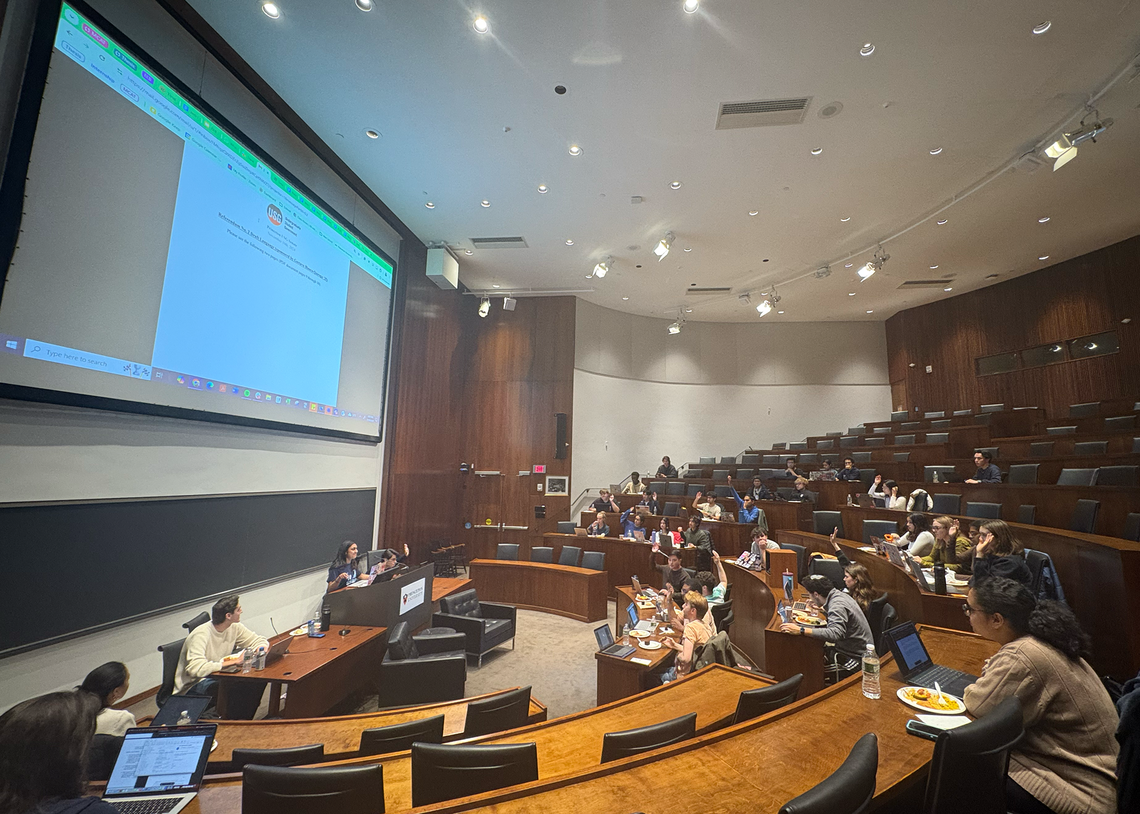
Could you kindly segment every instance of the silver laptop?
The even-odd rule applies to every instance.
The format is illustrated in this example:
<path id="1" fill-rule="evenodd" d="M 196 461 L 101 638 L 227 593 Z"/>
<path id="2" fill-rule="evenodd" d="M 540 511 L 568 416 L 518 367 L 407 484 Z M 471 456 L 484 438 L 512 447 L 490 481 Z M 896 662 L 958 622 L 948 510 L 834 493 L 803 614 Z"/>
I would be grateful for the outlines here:
<path id="1" fill-rule="evenodd" d="M 103 799 L 123 813 L 174 814 L 182 809 L 193 799 L 201 785 L 217 729 L 215 723 L 184 726 L 128 729 L 105 791 Z"/>

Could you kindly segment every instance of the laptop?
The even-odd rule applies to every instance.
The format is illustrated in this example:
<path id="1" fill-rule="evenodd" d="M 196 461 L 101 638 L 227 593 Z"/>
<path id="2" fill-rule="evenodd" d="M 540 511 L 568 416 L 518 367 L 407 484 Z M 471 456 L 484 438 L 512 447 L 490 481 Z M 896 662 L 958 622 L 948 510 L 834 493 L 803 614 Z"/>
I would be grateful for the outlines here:
<path id="1" fill-rule="evenodd" d="M 864 508 L 875 508 L 876 506 L 874 499 L 869 495 L 865 493 L 859 493 L 856 497 L 857 506 Z"/>
<path id="2" fill-rule="evenodd" d="M 921 589 L 927 592 L 934 593 L 933 587 L 922 568 L 920 563 L 916 562 L 913 557 L 907 554 L 905 560 L 912 574 L 916 579 Z"/>
<path id="3" fill-rule="evenodd" d="M 286 636 L 286 637 L 272 644 L 266 654 L 266 665 L 271 664 L 282 658 L 288 651 L 292 641 L 292 636 Z"/>
<path id="4" fill-rule="evenodd" d="M 583 536 L 587 536 L 587 532 L 588 532 L 587 528 L 579 527 L 581 526 L 575 526 L 574 531 L 575 535 L 585 537 Z"/>
<path id="5" fill-rule="evenodd" d="M 627 613 L 629 620 L 631 630 L 645 631 L 650 632 L 654 630 L 656 626 L 656 622 L 651 619 L 639 620 L 638 617 L 637 609 L 634 603 L 630 603 L 627 607 Z"/>
<path id="6" fill-rule="evenodd" d="M 897 546 L 892 543 L 884 543 L 883 547 L 886 551 L 889 559 L 891 563 L 899 567 L 905 567 L 905 564 L 902 555 Z"/>
<path id="7" fill-rule="evenodd" d="M 197 724 L 187 726 L 132 728 L 127 730 L 104 794 L 103 799 L 124 814 L 144 811 L 150 814 L 174 814 L 182 809 L 193 799 L 201 785 L 217 729 L 216 724 Z"/>
<path id="8" fill-rule="evenodd" d="M 152 727 L 174 726 L 185 711 L 191 723 L 196 723 L 209 705 L 213 700 L 210 696 L 194 695 L 184 695 L 182 696 L 171 696 L 166 704 L 160 709 L 151 722 Z"/>
<path id="9" fill-rule="evenodd" d="M 634 529 L 631 534 L 631 538 L 636 541 L 643 542 L 645 541 L 645 529 Z"/>
<path id="10" fill-rule="evenodd" d="M 612 633 L 607 623 L 593 630 L 598 645 L 599 651 L 604 654 L 620 658 L 624 658 L 635 652 L 634 646 L 615 644 Z"/>
<path id="11" fill-rule="evenodd" d="M 892 653 L 905 681 L 912 685 L 933 689 L 936 681 L 944 692 L 961 698 L 966 687 L 978 680 L 976 676 L 951 668 L 934 664 L 924 646 L 913 622 L 907 622 L 886 631 Z"/>

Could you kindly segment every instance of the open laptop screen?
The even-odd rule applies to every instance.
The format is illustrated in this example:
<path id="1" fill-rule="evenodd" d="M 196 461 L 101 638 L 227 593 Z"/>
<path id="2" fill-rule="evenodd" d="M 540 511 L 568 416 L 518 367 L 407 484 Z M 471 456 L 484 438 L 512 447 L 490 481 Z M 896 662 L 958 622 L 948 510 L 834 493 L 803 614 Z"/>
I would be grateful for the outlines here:
<path id="1" fill-rule="evenodd" d="M 892 650 L 899 664 L 900 669 L 904 676 L 932 665 L 932 661 L 921 640 L 918 632 L 913 623 L 905 623 L 888 631 L 892 644 Z"/>
<path id="2" fill-rule="evenodd" d="M 215 724 L 182 727 L 129 729 L 125 736 L 122 747 L 107 785 L 106 796 L 116 796 L 130 794 L 179 793 L 196 791 L 200 786 L 216 730 Z"/>
<path id="3" fill-rule="evenodd" d="M 627 613 L 630 625 L 631 628 L 636 627 L 639 621 L 637 608 L 634 603 L 630 603 L 627 607 Z"/>
<path id="4" fill-rule="evenodd" d="M 613 635 L 607 623 L 594 629 L 594 634 L 600 651 L 606 649 L 614 644 Z"/>

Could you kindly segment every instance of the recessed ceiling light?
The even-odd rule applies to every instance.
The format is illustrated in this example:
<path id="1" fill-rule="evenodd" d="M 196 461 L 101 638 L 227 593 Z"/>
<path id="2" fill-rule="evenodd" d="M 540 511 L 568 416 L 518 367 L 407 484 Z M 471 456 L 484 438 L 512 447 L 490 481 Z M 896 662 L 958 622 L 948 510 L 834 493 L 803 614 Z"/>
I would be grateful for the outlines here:
<path id="1" fill-rule="evenodd" d="M 374 6 L 373 0 L 355 0 L 357 8 L 362 11 L 367 12 L 372 10 Z"/>
<path id="2" fill-rule="evenodd" d="M 986 275 L 985 279 L 988 280 L 997 279 L 1000 275 L 996 273 Z"/>
<path id="3" fill-rule="evenodd" d="M 944 150 L 940 145 L 939 147 L 929 150 L 929 154 L 933 156 L 937 156 Z"/>
<path id="4" fill-rule="evenodd" d="M 866 313 L 868 314 L 872 314 L 873 312 L 873 310 L 867 310 Z"/>
<path id="5" fill-rule="evenodd" d="M 487 33 L 489 30 L 489 22 L 484 16 L 480 15 L 475 18 L 473 22 L 473 28 L 479 33 Z"/>
<path id="6" fill-rule="evenodd" d="M 1046 21 L 1033 27 L 1032 31 L 1034 35 L 1040 35 L 1046 33 L 1051 27 L 1051 21 Z"/>
<path id="7" fill-rule="evenodd" d="M 845 223 L 850 221 L 851 217 L 849 215 L 848 217 L 842 218 L 840 220 Z"/>
<path id="8" fill-rule="evenodd" d="M 874 53 L 876 47 L 871 43 L 865 43 L 862 47 L 859 52 L 861 56 L 867 57 Z"/>
<path id="9" fill-rule="evenodd" d="M 682 250 L 687 253 L 692 251 L 692 248 L 690 247 L 686 247 Z"/>
<path id="10" fill-rule="evenodd" d="M 433 209 L 436 207 L 435 206 L 434 202 L 428 201 L 429 202 L 425 202 L 425 207 L 429 209 Z"/>
<path id="11" fill-rule="evenodd" d="M 928 267 L 932 270 L 939 268 L 939 265 L 935 264 L 936 265 L 931 265 Z"/>
<path id="12" fill-rule="evenodd" d="M 846 263 L 845 266 L 845 268 L 849 268 L 853 267 L 853 263 Z"/>
<path id="13" fill-rule="evenodd" d="M 855 292 L 850 292 L 849 295 L 850 296 L 852 297 L 855 296 Z"/>
<path id="14" fill-rule="evenodd" d="M 537 191 L 542 194 L 546 193 L 550 190 L 546 184 L 541 184 L 537 186 Z"/>
<path id="15" fill-rule="evenodd" d="M 696 12 L 699 7 L 699 0 L 684 0 L 683 5 L 683 10 L 687 13 L 691 14 Z"/>
<path id="16" fill-rule="evenodd" d="M 692 313 L 692 310 L 694 310 L 690 308 L 686 308 L 685 311 L 687 313 Z"/>
<path id="17" fill-rule="evenodd" d="M 578 156 L 582 154 L 582 148 L 576 144 L 571 144 L 568 150 L 569 154 L 573 156 Z"/>
<path id="18" fill-rule="evenodd" d="M 262 5 L 262 10 L 264 14 L 272 19 L 278 19 L 281 15 L 279 7 L 274 2 L 264 2 Z"/>
<path id="19" fill-rule="evenodd" d="M 371 139 L 377 139 L 380 137 L 380 133 L 373 129 L 366 129 L 365 132 L 366 136 Z"/>
<path id="20" fill-rule="evenodd" d="M 565 245 L 570 246 L 574 245 L 574 241 L 571 239 L 566 239 L 565 241 Z"/>
<path id="21" fill-rule="evenodd" d="M 500 284 L 492 284 L 492 287 L 495 288 L 500 288 Z"/>
<path id="22" fill-rule="evenodd" d="M 1051 218 L 1047 216 L 1045 217 L 1038 218 L 1038 223 L 1043 224 L 1048 222 L 1052 219 Z"/>
<path id="23" fill-rule="evenodd" d="M 949 221 L 946 219 L 941 219 L 936 222 L 938 226 L 944 225 Z"/>
<path id="24" fill-rule="evenodd" d="M 778 310 L 777 313 L 779 314 L 783 314 L 786 312 L 783 310 Z"/>
<path id="25" fill-rule="evenodd" d="M 1048 255 L 1039 256 L 1038 260 L 1043 261 L 1048 260 L 1050 256 Z"/>
<path id="26" fill-rule="evenodd" d="M 946 292 L 948 292 L 952 291 L 952 287 L 947 287 L 943 289 Z"/>
<path id="27" fill-rule="evenodd" d="M 480 205 L 484 208 L 488 208 L 491 206 L 491 202 L 486 199 L 484 199 L 480 201 Z"/>
<path id="28" fill-rule="evenodd" d="M 670 188 L 675 190 L 680 188 L 682 186 L 682 182 L 678 181 L 674 181 L 670 183 Z"/>
<path id="29" fill-rule="evenodd" d="M 469 255 L 473 255 L 473 251 L 470 249 L 465 249 L 464 251 L 466 255 L 471 256 Z"/>
<path id="30" fill-rule="evenodd" d="M 750 210 L 748 214 L 753 217 L 757 215 L 758 215 L 758 211 L 756 210 Z"/>
<path id="31" fill-rule="evenodd" d="M 629 299 L 629 297 L 627 296 L 622 298 L 623 301 L 628 301 Z"/>
<path id="32" fill-rule="evenodd" d="M 810 152 L 812 156 L 818 156 L 823 153 L 823 148 L 818 147 L 817 148 L 813 148 Z"/>

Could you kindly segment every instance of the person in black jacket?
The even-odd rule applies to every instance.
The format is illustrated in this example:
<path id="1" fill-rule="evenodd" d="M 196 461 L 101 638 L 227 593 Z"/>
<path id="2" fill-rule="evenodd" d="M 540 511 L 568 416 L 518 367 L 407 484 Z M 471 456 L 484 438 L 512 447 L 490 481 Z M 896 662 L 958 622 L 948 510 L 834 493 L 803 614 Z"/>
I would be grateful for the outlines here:
<path id="1" fill-rule="evenodd" d="M 974 453 L 974 460 L 977 470 L 974 477 L 966 480 L 964 482 L 970 484 L 987 483 L 1002 483 L 1001 473 L 997 466 L 991 463 L 990 452 L 979 450 Z"/>
<path id="2" fill-rule="evenodd" d="M 1032 577 L 1025 561 L 1023 546 L 1013 536 L 1011 527 L 1002 520 L 988 520 L 980 525 L 977 547 L 972 566 L 973 574 L 971 586 L 992 577 L 1002 577 L 1014 580 L 1030 588 L 1032 587 Z"/>
<path id="3" fill-rule="evenodd" d="M 659 467 L 656 473 L 656 477 L 671 478 L 677 478 L 678 474 L 677 470 L 671 463 L 669 456 L 664 456 L 662 459 L 662 463 Z"/>

